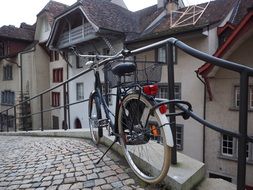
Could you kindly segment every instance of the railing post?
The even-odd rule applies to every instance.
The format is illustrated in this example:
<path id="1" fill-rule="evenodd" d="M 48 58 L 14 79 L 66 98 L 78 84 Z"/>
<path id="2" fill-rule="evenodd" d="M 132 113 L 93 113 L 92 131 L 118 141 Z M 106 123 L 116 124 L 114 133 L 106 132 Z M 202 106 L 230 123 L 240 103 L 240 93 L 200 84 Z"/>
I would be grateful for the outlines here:
<path id="1" fill-rule="evenodd" d="M 44 125 L 43 116 L 43 94 L 41 94 L 40 97 L 40 109 L 41 115 L 40 113 L 41 117 L 41 131 L 45 130 L 44 129 Z"/>
<path id="2" fill-rule="evenodd" d="M 6 110 L 6 120 L 7 132 L 9 132 L 9 125 L 8 114 L 8 110 Z"/>
<path id="3" fill-rule="evenodd" d="M 66 83 L 64 83 L 63 86 L 63 95 L 64 109 L 64 129 L 67 130 L 67 105 L 66 107 L 67 102 L 66 95 L 67 97 L 66 90 Z"/>
<path id="4" fill-rule="evenodd" d="M 25 121 L 25 114 L 26 116 L 25 110 L 24 103 L 21 103 L 20 107 L 21 105 L 21 114 L 22 126 L 23 130 L 27 132 L 28 131 Z"/>
<path id="5" fill-rule="evenodd" d="M 16 118 L 16 106 L 14 106 L 14 127 L 16 133 L 17 131 Z"/>
<path id="6" fill-rule="evenodd" d="M 166 50 L 165 52 L 168 71 L 168 98 L 169 100 L 173 100 L 175 99 L 174 86 L 174 60 L 175 56 L 173 50 L 173 46 L 171 43 L 167 43 L 166 46 Z M 173 164 L 177 164 L 177 155 L 176 136 L 176 117 L 174 116 L 170 116 L 169 119 L 171 127 L 173 138 L 174 143 L 174 147 L 172 148 L 171 163 Z M 173 104 L 169 104 L 169 113 L 174 113 L 175 111 L 175 105 Z"/>
<path id="7" fill-rule="evenodd" d="M 3 132 L 3 117 L 1 112 L 0 116 L 0 120 L 1 128 L 1 132 Z"/>
<path id="8" fill-rule="evenodd" d="M 238 156 L 237 175 L 237 190 L 243 190 L 245 189 L 246 169 L 246 152 L 247 134 L 247 130 L 248 110 L 248 85 L 249 81 L 248 73 L 244 72 L 240 74 L 240 96 L 239 115 L 239 136 L 240 134 L 238 141 Z"/>

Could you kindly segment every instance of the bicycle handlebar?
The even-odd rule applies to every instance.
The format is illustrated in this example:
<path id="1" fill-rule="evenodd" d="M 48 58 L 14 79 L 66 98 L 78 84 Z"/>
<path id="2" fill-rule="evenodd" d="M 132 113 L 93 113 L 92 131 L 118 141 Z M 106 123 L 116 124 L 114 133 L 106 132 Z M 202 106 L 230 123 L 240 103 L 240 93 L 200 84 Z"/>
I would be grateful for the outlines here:
<path id="1" fill-rule="evenodd" d="M 74 53 L 75 55 L 79 57 L 90 58 L 94 58 L 98 60 L 101 59 L 116 58 L 121 55 L 121 56 L 125 57 L 126 56 L 130 53 L 130 50 L 124 49 L 123 49 L 114 55 L 95 55 L 81 54 L 77 52 L 76 47 L 72 47 L 74 46 L 70 47 L 70 48 Z"/>

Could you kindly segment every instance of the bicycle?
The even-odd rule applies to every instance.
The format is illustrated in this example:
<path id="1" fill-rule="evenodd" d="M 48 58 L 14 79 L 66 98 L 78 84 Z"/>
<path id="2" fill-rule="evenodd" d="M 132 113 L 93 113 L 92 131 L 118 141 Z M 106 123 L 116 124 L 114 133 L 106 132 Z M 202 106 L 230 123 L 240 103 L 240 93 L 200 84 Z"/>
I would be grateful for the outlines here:
<path id="1" fill-rule="evenodd" d="M 171 148 L 174 145 L 170 126 L 166 116 L 167 109 L 166 104 L 157 101 L 155 97 L 158 91 L 158 86 L 154 84 L 158 80 L 150 80 L 147 75 L 153 73 L 157 69 L 162 69 L 155 64 L 148 67 L 146 61 L 143 65 L 137 64 L 135 60 L 129 61 L 125 60 L 130 54 L 128 50 L 124 50 L 114 56 L 86 55 L 76 54 L 83 57 L 91 57 L 99 59 L 107 58 L 99 63 L 91 62 L 86 63 L 94 73 L 95 79 L 95 84 L 94 89 L 91 93 L 89 99 L 89 123 L 92 141 L 97 145 L 103 136 L 103 127 L 111 130 L 110 135 L 115 136 L 115 140 L 98 162 L 99 162 L 116 141 L 121 144 L 125 158 L 133 171 L 139 178 L 148 183 L 157 183 L 163 180 L 167 174 L 170 166 L 171 154 Z M 103 95 L 102 85 L 98 69 L 100 65 L 104 65 L 105 72 L 110 76 L 109 82 L 111 88 L 116 88 L 116 97 L 115 114 L 109 108 L 106 99 Z M 123 58 L 119 64 L 115 60 Z M 127 82 L 129 78 L 134 79 L 132 82 Z M 138 76 L 142 76 L 142 80 L 137 79 Z M 103 113 L 101 108 L 103 108 Z"/>

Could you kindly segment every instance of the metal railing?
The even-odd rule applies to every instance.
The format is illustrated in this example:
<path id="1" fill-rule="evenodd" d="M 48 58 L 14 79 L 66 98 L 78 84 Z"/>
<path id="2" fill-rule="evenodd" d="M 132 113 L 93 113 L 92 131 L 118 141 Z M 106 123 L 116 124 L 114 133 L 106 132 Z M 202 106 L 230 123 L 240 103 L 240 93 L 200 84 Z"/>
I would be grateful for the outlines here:
<path id="1" fill-rule="evenodd" d="M 175 112 L 175 106 L 182 110 L 186 112 L 189 116 L 205 126 L 222 134 L 225 134 L 234 137 L 238 139 L 238 152 L 237 175 L 237 190 L 245 190 L 246 168 L 246 142 L 253 142 L 253 138 L 250 138 L 247 134 L 248 101 L 248 93 L 249 77 L 253 77 L 253 69 L 249 67 L 232 62 L 217 58 L 197 50 L 174 38 L 170 38 L 135 50 L 133 50 L 126 55 L 129 56 L 134 56 L 141 53 L 166 45 L 166 59 L 168 71 L 168 99 L 173 101 L 174 97 L 174 59 L 173 46 L 174 46 L 182 50 L 183 52 L 201 60 L 226 69 L 234 71 L 240 74 L 240 94 L 239 117 L 239 133 L 232 132 L 221 128 L 212 124 L 196 115 L 192 110 L 189 110 L 183 106 L 179 104 L 170 104 L 169 111 L 171 113 Z M 41 130 L 44 130 L 43 123 L 43 113 L 49 111 L 56 109 L 64 108 L 64 117 L 65 129 L 67 130 L 66 122 L 67 124 L 66 108 L 72 105 L 80 103 L 87 101 L 88 99 L 77 102 L 68 104 L 65 97 L 64 101 L 64 105 L 56 108 L 48 109 L 47 110 L 43 109 L 43 95 L 53 90 L 62 86 L 63 88 L 63 93 L 66 94 L 66 85 L 71 81 L 91 71 L 87 69 L 74 76 L 67 80 L 33 97 L 13 106 L 5 110 L 0 113 L 1 115 L 6 113 L 7 117 L 9 110 L 14 109 L 14 119 L 17 119 L 16 112 L 16 108 L 21 105 L 36 98 L 40 98 L 41 108 L 40 112 L 34 113 L 27 115 L 21 116 L 23 118 L 37 114 L 41 114 Z M 176 125 L 176 119 L 173 115 L 169 117 L 170 122 L 172 126 L 173 138 L 176 139 L 176 128 L 172 125 Z M 120 55 L 115 58 L 109 58 L 104 60 L 98 65 L 101 66 L 106 63 L 113 60 L 122 59 L 124 55 Z M 176 145 L 172 152 L 172 163 L 177 163 L 176 150 Z M 9 121 L 6 116 L 7 130 L 8 131 L 8 125 Z M 1 116 L 0 121 L 1 127 L 3 122 L 3 121 Z M 17 131 L 17 128 L 15 124 L 15 131 Z"/>

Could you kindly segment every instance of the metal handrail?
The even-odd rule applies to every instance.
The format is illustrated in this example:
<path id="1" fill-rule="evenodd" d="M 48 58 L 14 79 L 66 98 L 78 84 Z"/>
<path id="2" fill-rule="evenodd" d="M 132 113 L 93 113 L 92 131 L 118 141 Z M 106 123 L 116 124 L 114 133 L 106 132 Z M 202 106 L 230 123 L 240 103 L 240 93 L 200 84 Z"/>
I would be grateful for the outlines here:
<path id="1" fill-rule="evenodd" d="M 239 108 L 239 133 L 235 133 L 221 128 L 214 125 L 202 119 L 195 114 L 191 110 L 186 110 L 183 106 L 177 105 L 170 105 L 173 109 L 177 106 L 183 110 L 187 113 L 194 119 L 203 124 L 211 129 L 219 132 L 225 134 L 238 138 L 239 146 L 237 173 L 237 189 L 240 190 L 245 189 L 246 163 L 246 142 L 253 142 L 252 138 L 247 136 L 247 119 L 248 109 L 247 105 L 248 95 L 248 86 L 249 76 L 253 76 L 253 69 L 249 67 L 232 62 L 221 59 L 207 54 L 193 48 L 189 46 L 177 39 L 173 38 L 169 38 L 143 47 L 130 51 L 126 54 L 120 54 L 114 57 L 107 58 L 98 63 L 98 66 L 102 66 L 109 62 L 127 57 L 136 55 L 146 51 L 166 45 L 166 59 L 168 66 L 168 74 L 170 77 L 168 81 L 169 95 L 169 100 L 173 100 L 174 94 L 174 73 L 172 45 L 180 49 L 186 53 L 194 57 L 217 66 L 240 73 L 240 98 L 241 100 Z M 71 81 L 91 71 L 91 68 L 85 70 L 65 81 L 40 93 L 5 110 L 0 113 L 1 114 L 11 109 L 16 109 L 17 106 L 34 99 L 40 97 L 41 99 L 44 94 L 49 92 L 55 89 L 65 85 Z M 175 121 L 175 116 L 170 116 L 170 121 Z M 65 104 L 63 107 L 70 106 Z M 176 156 L 174 152 L 175 160 Z"/>

